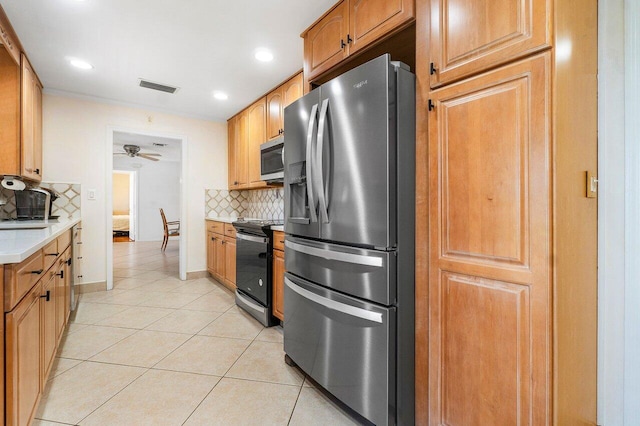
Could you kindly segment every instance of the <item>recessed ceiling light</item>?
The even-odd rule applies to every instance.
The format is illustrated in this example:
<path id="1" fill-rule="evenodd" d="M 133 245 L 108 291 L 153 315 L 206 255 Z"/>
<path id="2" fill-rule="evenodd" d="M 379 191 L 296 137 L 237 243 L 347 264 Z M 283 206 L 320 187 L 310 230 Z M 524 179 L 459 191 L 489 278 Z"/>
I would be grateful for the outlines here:
<path id="1" fill-rule="evenodd" d="M 215 91 L 213 95 L 215 99 L 222 100 L 226 100 L 228 99 L 228 95 L 226 93 L 218 91 Z"/>
<path id="2" fill-rule="evenodd" d="M 257 48 L 255 52 L 255 58 L 260 61 L 263 62 L 267 62 L 272 61 L 274 57 L 272 52 L 265 48 Z"/>
<path id="3" fill-rule="evenodd" d="M 69 58 L 69 61 L 71 65 L 77 68 L 85 70 L 93 69 L 94 67 L 89 63 L 83 60 L 75 58 Z"/>

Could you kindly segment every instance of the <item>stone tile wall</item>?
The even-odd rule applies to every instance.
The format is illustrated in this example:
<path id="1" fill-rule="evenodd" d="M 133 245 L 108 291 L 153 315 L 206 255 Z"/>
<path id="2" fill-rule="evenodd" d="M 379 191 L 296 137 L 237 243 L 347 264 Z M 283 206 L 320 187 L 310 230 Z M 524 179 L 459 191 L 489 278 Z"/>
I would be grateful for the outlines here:
<path id="1" fill-rule="evenodd" d="M 51 214 L 59 216 L 63 218 L 79 218 L 81 214 L 81 184 L 51 183 L 42 182 L 39 186 L 43 188 L 48 188 L 53 189 L 60 194 L 60 197 L 54 201 Z M 0 219 L 16 219 L 16 208 L 14 191 L 0 187 Z"/>
<path id="2" fill-rule="evenodd" d="M 283 188 L 271 188 L 266 190 L 235 191 L 211 189 L 205 190 L 205 213 L 207 216 L 212 215 L 223 217 L 246 217 L 277 220 L 284 220 L 284 192 Z"/>

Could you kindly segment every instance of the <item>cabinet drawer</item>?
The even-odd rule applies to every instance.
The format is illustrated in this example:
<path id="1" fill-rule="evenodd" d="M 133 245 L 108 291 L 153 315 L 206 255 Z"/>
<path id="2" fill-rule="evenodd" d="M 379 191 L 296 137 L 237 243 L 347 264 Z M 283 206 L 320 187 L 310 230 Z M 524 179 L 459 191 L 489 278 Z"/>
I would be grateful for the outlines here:
<path id="1" fill-rule="evenodd" d="M 70 245 L 71 241 L 71 230 L 69 230 L 64 233 L 57 238 L 58 244 L 58 250 L 63 251 Z"/>
<path id="2" fill-rule="evenodd" d="M 225 223 L 224 226 L 224 235 L 227 237 L 234 238 L 235 240 L 236 236 L 236 231 L 235 227 L 231 224 Z"/>
<path id="3" fill-rule="evenodd" d="M 224 234 L 224 224 L 223 222 L 209 221 L 207 223 L 207 231 L 216 233 L 220 234 Z"/>
<path id="4" fill-rule="evenodd" d="M 58 239 L 51 242 L 42 249 L 43 261 L 43 269 L 46 271 L 52 266 L 58 257 L 60 253 L 58 249 Z"/>
<path id="5" fill-rule="evenodd" d="M 284 232 L 280 231 L 274 231 L 273 234 L 273 246 L 274 250 L 277 250 L 284 251 L 284 244 L 285 236 Z"/>
<path id="6" fill-rule="evenodd" d="M 40 250 L 21 263 L 5 266 L 5 312 L 9 312 L 36 283 L 43 275 L 44 271 L 44 265 L 42 251 Z"/>

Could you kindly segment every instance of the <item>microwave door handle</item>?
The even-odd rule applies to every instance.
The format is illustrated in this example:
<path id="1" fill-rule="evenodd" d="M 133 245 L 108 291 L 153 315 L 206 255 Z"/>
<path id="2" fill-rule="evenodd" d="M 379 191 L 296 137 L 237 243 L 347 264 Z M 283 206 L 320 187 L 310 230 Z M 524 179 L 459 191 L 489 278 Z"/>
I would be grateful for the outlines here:
<path id="1" fill-rule="evenodd" d="M 308 196 L 310 216 L 311 222 L 318 222 L 316 211 L 317 202 L 315 198 L 313 184 L 312 180 L 314 167 L 313 160 L 314 156 L 312 151 L 313 139 L 316 117 L 318 108 L 318 104 L 314 104 L 311 110 L 307 132 L 306 155 L 306 187 Z"/>
<path id="2" fill-rule="evenodd" d="M 324 157 L 323 153 L 327 115 L 328 109 L 329 99 L 325 99 L 322 103 L 318 127 L 318 137 L 316 153 L 316 157 L 317 165 L 316 169 L 318 198 L 319 202 L 319 214 L 323 223 L 329 223 L 327 203 L 328 199 L 328 182 L 325 182 L 324 175 Z"/>

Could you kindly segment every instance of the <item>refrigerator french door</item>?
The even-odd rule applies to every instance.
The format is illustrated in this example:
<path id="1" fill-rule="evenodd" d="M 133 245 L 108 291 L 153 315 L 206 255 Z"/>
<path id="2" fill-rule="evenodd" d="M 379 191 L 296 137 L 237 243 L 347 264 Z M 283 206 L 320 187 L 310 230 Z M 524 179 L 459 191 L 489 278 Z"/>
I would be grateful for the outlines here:
<path id="1" fill-rule="evenodd" d="M 414 271 L 415 147 L 415 77 L 404 64 L 392 62 L 389 55 L 383 55 L 324 84 L 285 108 L 284 156 L 285 160 L 285 352 L 301 368 L 322 386 L 368 420 L 378 425 L 413 423 L 414 401 Z"/>

